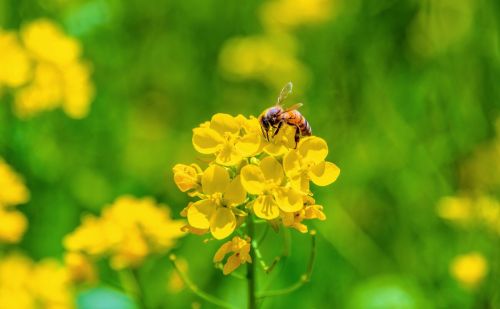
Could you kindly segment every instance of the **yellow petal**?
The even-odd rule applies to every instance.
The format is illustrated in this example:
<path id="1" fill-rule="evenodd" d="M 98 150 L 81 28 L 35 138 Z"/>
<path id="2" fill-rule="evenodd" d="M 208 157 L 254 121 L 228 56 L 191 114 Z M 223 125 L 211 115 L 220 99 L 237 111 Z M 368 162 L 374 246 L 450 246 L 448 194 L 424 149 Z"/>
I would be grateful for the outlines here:
<path id="1" fill-rule="evenodd" d="M 241 261 L 239 257 L 235 254 L 234 254 L 230 256 L 227 261 L 223 268 L 223 274 L 226 275 L 227 275 L 235 270 L 241 265 Z"/>
<path id="2" fill-rule="evenodd" d="M 308 162 L 319 163 L 325 160 L 328 153 L 328 147 L 326 142 L 322 139 L 315 136 L 305 138 L 300 141 L 298 146 L 298 150 L 303 159 Z"/>
<path id="3" fill-rule="evenodd" d="M 280 185 L 284 177 L 283 168 L 281 165 L 274 157 L 270 156 L 265 158 L 261 161 L 259 166 L 263 173 L 266 180 L 270 180 L 274 182 L 275 184 Z"/>
<path id="4" fill-rule="evenodd" d="M 181 164 L 177 164 L 173 167 L 174 177 L 174 181 L 178 188 L 183 192 L 196 188 L 198 185 L 198 173 L 196 169 L 192 166 Z"/>
<path id="5" fill-rule="evenodd" d="M 225 142 L 216 158 L 217 163 L 225 166 L 229 166 L 238 164 L 243 158 L 242 156 L 235 147 L 232 143 L 226 142 Z"/>
<path id="6" fill-rule="evenodd" d="M 204 193 L 210 195 L 218 192 L 222 193 L 226 191 L 226 189 L 230 182 L 230 178 L 229 174 L 226 169 L 220 166 L 216 165 L 212 165 L 207 168 L 203 174 L 202 179 L 202 188 Z"/>
<path id="7" fill-rule="evenodd" d="M 254 165 L 247 165 L 242 168 L 240 173 L 241 175 L 241 182 L 244 188 L 248 193 L 253 194 L 260 194 L 264 192 L 265 186 L 264 181 L 265 183 L 265 178 L 263 173 L 261 169 Z"/>
<path id="8" fill-rule="evenodd" d="M 283 158 L 283 167 L 287 176 L 291 177 L 300 173 L 301 169 L 301 165 L 300 156 L 297 150 L 290 150 Z"/>
<path id="9" fill-rule="evenodd" d="M 270 155 L 275 156 L 279 156 L 287 152 L 288 148 L 284 145 L 280 143 L 268 142 L 266 140 L 266 144 L 264 148 L 263 147 L 263 151 Z"/>
<path id="10" fill-rule="evenodd" d="M 219 248 L 214 256 L 213 261 L 215 263 L 222 261 L 225 255 L 231 251 L 232 245 L 232 241 L 229 241 L 224 244 Z"/>
<path id="11" fill-rule="evenodd" d="M 312 182 L 319 186 L 326 186 L 334 182 L 338 177 L 340 173 L 340 169 L 333 163 L 329 162 L 321 162 L 311 168 L 309 172 L 309 176 Z"/>
<path id="12" fill-rule="evenodd" d="M 261 133 L 259 132 L 251 132 L 247 134 L 246 134 L 237 142 L 235 146 L 239 153 L 245 157 L 250 157 L 256 155 L 259 151 L 261 144 Z"/>
<path id="13" fill-rule="evenodd" d="M 224 133 L 238 134 L 240 129 L 240 125 L 237 119 L 237 118 L 234 117 L 230 115 L 221 113 L 218 113 L 213 116 L 210 123 L 210 128 L 218 132 L 219 134 L 224 135 Z"/>
<path id="14" fill-rule="evenodd" d="M 193 128 L 193 133 L 192 142 L 195 150 L 203 154 L 212 154 L 216 152 L 221 148 L 224 141 L 223 137 L 216 131 L 212 129 L 208 128 L 203 128 L 199 127 L 194 129 Z"/>
<path id="15" fill-rule="evenodd" d="M 215 211 L 216 205 L 212 202 L 208 200 L 201 200 L 192 204 L 189 208 L 187 212 L 187 216 L 188 222 L 192 227 L 199 229 L 205 229 L 209 228 L 210 224 L 210 220 L 213 215 Z"/>
<path id="16" fill-rule="evenodd" d="M 254 201 L 253 205 L 253 209 L 257 217 L 268 220 L 276 219 L 279 215 L 279 208 L 277 204 L 272 195 L 263 195 L 265 196 L 260 196 Z"/>
<path id="17" fill-rule="evenodd" d="M 240 204 L 244 202 L 246 198 L 246 192 L 241 183 L 241 180 L 239 175 L 238 174 L 231 182 L 227 188 L 226 192 L 224 194 L 224 199 L 226 204 L 230 206 L 236 205 Z"/>
<path id="18" fill-rule="evenodd" d="M 306 206 L 305 209 L 304 218 L 307 219 L 318 219 L 322 221 L 326 220 L 326 217 L 322 210 L 323 210 L 323 207 L 320 205 L 309 205 L 311 206 Z"/>
<path id="19" fill-rule="evenodd" d="M 277 202 L 280 209 L 286 212 L 295 212 L 301 210 L 303 207 L 303 203 L 302 194 L 295 190 L 291 188 L 281 188 L 275 192 L 275 198 Z"/>
<path id="20" fill-rule="evenodd" d="M 217 239 L 223 239 L 230 235 L 234 230 L 236 226 L 236 219 L 234 214 L 229 208 L 223 207 L 219 207 L 214 214 L 211 219 L 210 224 L 210 230 L 212 235 Z"/>

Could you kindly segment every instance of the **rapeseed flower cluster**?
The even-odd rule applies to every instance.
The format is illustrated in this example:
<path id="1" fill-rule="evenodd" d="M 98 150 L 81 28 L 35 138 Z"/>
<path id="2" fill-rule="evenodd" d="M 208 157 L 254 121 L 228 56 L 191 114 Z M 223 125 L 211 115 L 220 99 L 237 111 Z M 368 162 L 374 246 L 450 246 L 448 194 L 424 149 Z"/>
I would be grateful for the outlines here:
<path id="1" fill-rule="evenodd" d="M 310 182 L 320 186 L 329 185 L 336 180 L 340 172 L 336 165 L 325 160 L 328 154 L 328 144 L 318 136 L 303 137 L 297 145 L 294 140 L 294 130 L 288 126 L 284 126 L 277 136 L 269 141 L 264 138 L 258 121 L 255 117 L 233 116 L 226 114 L 215 114 L 211 119 L 193 130 L 192 142 L 195 150 L 208 157 L 209 163 L 205 169 L 195 164 L 188 165 L 180 164 L 173 167 L 174 180 L 180 190 L 195 198 L 181 213 L 188 221 L 184 230 L 200 235 L 210 233 L 212 237 L 218 240 L 226 239 L 235 233 L 241 234 L 240 228 L 250 220 L 263 220 L 275 227 L 282 226 L 295 229 L 303 233 L 307 232 L 308 228 L 302 221 L 313 219 L 326 220 L 322 206 L 316 204 L 310 186 Z M 228 252 L 236 252 L 228 260 L 224 269 L 225 274 L 231 272 L 241 264 L 252 261 L 247 256 L 251 240 L 248 236 L 244 237 L 236 236 L 221 248 L 213 260 L 219 263 Z"/>
<path id="2" fill-rule="evenodd" d="M 25 216 L 19 211 L 15 210 L 15 206 L 26 203 L 29 199 L 29 192 L 20 176 L 0 157 L 0 244 L 5 243 L 16 243 L 20 241 L 27 227 L 28 222 Z"/>
<path id="3" fill-rule="evenodd" d="M 463 286 L 468 289 L 473 289 L 477 287 L 483 280 L 486 276 L 488 272 L 488 262 L 482 254 L 478 252 L 471 252 L 466 254 L 456 256 L 450 265 L 450 272 L 453 277 Z"/>
<path id="4" fill-rule="evenodd" d="M 308 84 L 310 74 L 308 68 L 298 57 L 297 39 L 292 32 L 301 26 L 321 23 L 333 18 L 337 4 L 337 0 L 275 0 L 264 3 L 260 8 L 260 20 L 264 29 L 263 33 L 249 36 L 232 38 L 225 43 L 219 56 L 219 66 L 221 70 L 227 77 L 237 80 L 257 80 L 277 90 L 284 82 L 283 77 L 294 80 L 299 86 Z"/>
<path id="5" fill-rule="evenodd" d="M 90 103 L 94 94 L 94 89 L 90 77 L 90 66 L 81 59 L 82 49 L 81 44 L 75 39 L 65 34 L 61 28 L 48 19 L 39 19 L 24 25 L 18 33 L 11 31 L 0 30 L 0 88 L 14 89 L 15 114 L 22 118 L 30 117 L 42 111 L 54 109 L 58 107 L 62 108 L 69 117 L 76 118 L 81 118 L 87 115 Z"/>
<path id="6" fill-rule="evenodd" d="M 152 198 L 137 198 L 129 196 L 124 196 L 117 199 L 114 203 L 103 210 L 100 217 L 89 215 L 84 217 L 80 226 L 64 239 L 64 245 L 68 252 L 66 262 L 70 267 L 73 277 L 83 279 L 93 277 L 89 261 L 109 256 L 111 268 L 118 270 L 138 267 L 148 255 L 155 253 L 163 253 L 172 247 L 177 239 L 185 234 L 181 230 L 183 222 L 171 219 L 169 210 L 165 205 L 157 204 Z"/>
<path id="7" fill-rule="evenodd" d="M 46 259 L 39 262 L 34 262 L 29 258 L 19 254 L 10 254 L 0 259 L 0 308 L 30 309 L 35 308 L 55 309 L 74 308 L 73 298 L 73 290 L 69 274 L 65 267 L 56 261 L 51 259 Z"/>

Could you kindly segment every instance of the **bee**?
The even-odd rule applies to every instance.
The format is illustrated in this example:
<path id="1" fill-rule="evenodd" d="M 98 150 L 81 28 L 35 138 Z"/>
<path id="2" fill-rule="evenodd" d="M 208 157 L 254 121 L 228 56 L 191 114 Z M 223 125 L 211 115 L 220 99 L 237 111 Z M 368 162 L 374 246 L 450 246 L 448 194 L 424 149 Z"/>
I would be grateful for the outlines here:
<path id="1" fill-rule="evenodd" d="M 276 103 L 275 106 L 268 108 L 262 112 L 258 119 L 260 123 L 263 135 L 268 141 L 272 138 L 277 135 L 284 124 L 295 127 L 295 142 L 297 146 L 301 136 L 312 136 L 312 130 L 310 124 L 305 118 L 297 109 L 304 105 L 301 103 L 297 103 L 287 108 L 283 107 L 282 103 L 292 91 L 293 85 L 290 81 L 284 87 L 281 91 Z"/>

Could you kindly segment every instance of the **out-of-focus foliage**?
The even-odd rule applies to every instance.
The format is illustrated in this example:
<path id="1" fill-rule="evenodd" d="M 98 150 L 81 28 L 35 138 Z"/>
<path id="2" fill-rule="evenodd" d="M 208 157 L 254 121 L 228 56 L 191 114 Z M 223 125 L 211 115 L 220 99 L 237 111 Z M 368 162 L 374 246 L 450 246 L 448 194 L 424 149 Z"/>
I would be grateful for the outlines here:
<path id="1" fill-rule="evenodd" d="M 95 215 L 121 195 L 150 196 L 170 206 L 175 220 L 189 199 L 177 189 L 171 172 L 175 163 L 206 162 L 192 151 L 192 129 L 216 113 L 255 115 L 275 103 L 280 87 L 292 79 L 296 90 L 288 102 L 304 102 L 301 111 L 310 123 L 314 133 L 326 140 L 330 149 L 330 158 L 343 172 L 333 187 L 314 187 L 315 197 L 328 219 L 310 224 L 318 231 L 317 260 L 311 282 L 289 296 L 264 299 L 261 307 L 344 308 L 491 308 L 500 306 L 500 254 L 499 239 L 500 161 L 499 152 L 500 86 L 500 5 L 499 1 L 287 0 L 216 1 L 212 0 L 158 1 L 76 0 L 0 0 L 0 158 L 0 203 L 15 190 L 4 169 L 21 176 L 29 194 L 0 209 L 26 217 L 26 230 L 15 244 L 0 237 L 1 264 L 20 259 L 31 272 L 51 259 L 49 264 L 86 272 L 85 261 L 76 256 L 65 257 L 63 238 L 79 226 L 82 216 Z M 92 285 L 75 286 L 75 303 L 82 308 L 134 308 L 136 282 L 142 288 L 144 305 L 149 308 L 186 308 L 202 302 L 187 289 L 183 289 L 165 254 L 150 254 L 134 272 L 134 282 L 128 272 L 115 272 L 106 262 L 95 265 L 99 276 Z M 246 291 L 243 280 L 224 276 L 210 261 L 220 244 L 188 235 L 173 248 L 177 256 L 186 260 L 185 270 L 201 288 L 243 308 Z M 258 272 L 260 289 L 285 287 L 295 282 L 304 271 L 309 252 L 309 241 L 291 230 L 290 258 L 282 260 L 270 275 Z M 269 231 L 261 250 L 269 262 L 284 249 L 274 245 L 282 235 Z M 29 301 L 42 301 L 52 284 L 14 289 Z M 1 268 L 0 292 L 13 276 Z M 0 234 L 17 219 L 5 221 L 0 213 Z M 128 296 L 116 290 L 126 281 Z"/>

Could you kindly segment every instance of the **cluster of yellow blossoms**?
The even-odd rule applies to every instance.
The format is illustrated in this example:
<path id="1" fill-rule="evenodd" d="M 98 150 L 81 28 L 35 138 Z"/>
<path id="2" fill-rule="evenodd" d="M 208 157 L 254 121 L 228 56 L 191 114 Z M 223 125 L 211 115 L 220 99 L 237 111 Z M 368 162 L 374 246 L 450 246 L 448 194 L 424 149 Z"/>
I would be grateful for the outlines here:
<path id="1" fill-rule="evenodd" d="M 83 218 L 81 225 L 64 239 L 64 245 L 67 250 L 66 263 L 73 269 L 72 273 L 77 277 L 85 278 L 92 271 L 86 261 L 109 256 L 111 267 L 117 270 L 125 268 L 139 266 L 147 256 L 153 253 L 160 253 L 166 251 L 175 244 L 175 240 L 185 234 L 181 230 L 183 223 L 171 219 L 169 210 L 165 205 L 157 204 L 152 198 L 144 198 L 140 199 L 129 196 L 119 197 L 111 206 L 105 208 L 100 217 L 89 215 Z"/>
<path id="2" fill-rule="evenodd" d="M 0 244 L 5 243 L 16 243 L 20 241 L 27 227 L 27 220 L 23 214 L 13 209 L 17 205 L 25 203 L 29 200 L 29 193 L 22 180 L 16 172 L 0 158 Z"/>
<path id="3" fill-rule="evenodd" d="M 73 300 L 73 291 L 69 274 L 64 267 L 54 260 L 48 259 L 35 263 L 27 257 L 17 254 L 11 254 L 0 259 L 0 308 L 10 308 L 23 309 L 40 308 L 53 309 L 70 308 L 74 307 Z"/>
<path id="4" fill-rule="evenodd" d="M 49 20 L 41 19 L 27 24 L 17 33 L 0 29 L 0 91 L 5 87 L 14 89 L 15 112 L 20 117 L 29 117 L 39 112 L 61 107 L 67 115 L 73 118 L 83 118 L 88 112 L 94 91 L 90 78 L 90 66 L 81 60 L 82 48 L 79 42 L 75 39 L 66 35 L 59 27 Z"/>
<path id="5" fill-rule="evenodd" d="M 303 138 L 296 146 L 294 139 L 294 130 L 286 125 L 270 142 L 264 138 L 258 120 L 253 117 L 247 118 L 240 115 L 235 117 L 225 114 L 216 114 L 207 122 L 194 129 L 192 140 L 194 148 L 200 153 L 209 157 L 211 161 L 207 168 L 203 169 L 195 164 L 188 165 L 178 164 L 173 169 L 175 182 L 180 190 L 197 199 L 186 207 L 181 214 L 187 218 L 188 223 L 183 229 L 196 234 L 210 233 L 216 239 L 220 240 L 228 237 L 248 220 L 253 220 L 252 214 L 276 227 L 280 225 L 296 229 L 303 233 L 307 232 L 307 226 L 302 223 L 306 219 L 325 219 L 321 206 L 315 204 L 309 185 L 310 181 L 321 186 L 329 185 L 336 180 L 340 172 L 339 168 L 333 163 L 325 161 L 329 148 L 324 140 L 315 136 Z M 213 261 L 220 261 L 227 252 L 239 252 L 237 264 L 235 258 L 229 258 L 230 266 L 226 264 L 224 274 L 234 270 L 240 263 L 251 262 L 241 251 L 250 250 L 249 240 L 236 237 L 221 248 Z"/>
<path id="6" fill-rule="evenodd" d="M 306 85 L 310 75 L 308 69 L 298 57 L 297 41 L 292 31 L 300 26 L 324 22 L 333 17 L 337 7 L 337 0 L 275 0 L 266 2 L 260 7 L 260 18 L 265 33 L 249 36 L 232 38 L 225 43 L 220 53 L 219 64 L 222 72 L 230 78 L 237 80 L 251 79 L 260 81 L 274 88 L 280 88 L 283 83 L 283 76 L 293 80 L 299 85 Z"/>
<path id="7" fill-rule="evenodd" d="M 453 277 L 461 284 L 466 288 L 471 289 L 476 288 L 482 281 L 486 276 L 488 272 L 488 263 L 481 253 L 477 252 L 472 252 L 455 257 L 450 266 L 450 272 Z"/>

